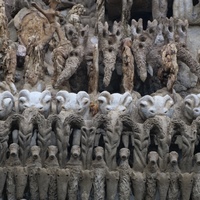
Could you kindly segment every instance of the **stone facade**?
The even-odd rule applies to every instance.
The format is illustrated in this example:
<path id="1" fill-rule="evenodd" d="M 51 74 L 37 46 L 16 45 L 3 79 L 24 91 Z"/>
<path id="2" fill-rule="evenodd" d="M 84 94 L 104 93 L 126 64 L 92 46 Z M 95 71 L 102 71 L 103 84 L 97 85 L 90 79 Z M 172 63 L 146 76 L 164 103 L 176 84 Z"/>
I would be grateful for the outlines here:
<path id="1" fill-rule="evenodd" d="M 150 1 L 128 0 L 86 0 L 82 1 L 78 0 L 69 1 L 63 0 L 39 0 L 35 2 L 28 0 L 0 0 L 0 163 L 0 199 L 65 200 L 118 200 L 196 200 L 200 199 L 200 131 L 200 87 L 199 83 L 200 73 L 200 45 L 198 33 L 200 23 L 200 2 L 189 0 L 154 0 Z"/>

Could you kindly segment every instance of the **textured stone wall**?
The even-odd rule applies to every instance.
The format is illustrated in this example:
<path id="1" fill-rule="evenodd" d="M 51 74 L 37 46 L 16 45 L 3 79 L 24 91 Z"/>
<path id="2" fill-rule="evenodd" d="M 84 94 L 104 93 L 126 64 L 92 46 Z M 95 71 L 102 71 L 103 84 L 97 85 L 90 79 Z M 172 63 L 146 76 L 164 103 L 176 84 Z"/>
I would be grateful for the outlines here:
<path id="1" fill-rule="evenodd" d="M 39 0 L 34 2 L 29 0 L 0 0 L 0 199 L 71 200 L 79 199 L 86 200 L 126 200 L 130 199 L 139 200 L 191 200 L 200 200 L 199 186 L 200 160 L 199 129 L 200 125 L 200 93 L 199 88 L 200 66 L 200 46 L 198 33 L 200 21 L 200 2 L 190 0 L 121 0 L 87 0 L 83 1 L 77 0 L 70 1 L 62 0 Z"/>

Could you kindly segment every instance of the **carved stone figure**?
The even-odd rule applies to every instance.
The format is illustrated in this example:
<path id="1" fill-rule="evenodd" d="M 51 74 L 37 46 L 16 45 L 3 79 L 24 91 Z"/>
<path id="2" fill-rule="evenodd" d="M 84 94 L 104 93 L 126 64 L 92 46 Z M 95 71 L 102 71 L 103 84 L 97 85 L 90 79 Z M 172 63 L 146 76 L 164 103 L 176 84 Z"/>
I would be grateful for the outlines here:
<path id="1" fill-rule="evenodd" d="M 171 143 L 173 144 L 177 144 L 182 153 L 182 156 L 180 160 L 180 165 L 179 165 L 182 172 L 189 172 L 192 167 L 192 163 L 195 146 L 195 141 L 197 136 L 196 133 L 196 126 L 195 124 L 196 122 L 191 126 L 188 125 L 183 121 L 179 119 L 176 119 L 171 122 L 171 123 L 169 131 L 171 136 Z M 175 126 L 176 128 L 176 129 L 174 128 Z"/>
<path id="2" fill-rule="evenodd" d="M 183 112 L 184 110 L 184 115 L 187 119 L 187 120 L 191 122 L 191 121 L 195 119 L 200 115 L 199 100 L 200 99 L 198 93 L 197 95 L 193 94 L 192 94 L 185 97 L 184 102 L 184 107 Z"/>
<path id="3" fill-rule="evenodd" d="M 1 180 L 0 189 L 0 198 L 3 199 L 3 193 L 6 181 L 7 177 L 7 169 L 3 167 L 0 167 L 0 176 Z"/>
<path id="4" fill-rule="evenodd" d="M 195 161 L 194 166 L 192 172 L 193 170 L 193 182 L 192 195 L 192 199 L 197 200 L 199 198 L 200 198 L 199 186 L 200 182 L 199 183 L 200 179 L 199 173 L 200 171 L 200 153 L 196 153 L 195 156 Z"/>
<path id="5" fill-rule="evenodd" d="M 109 200 L 114 200 L 116 197 L 118 187 L 119 177 L 119 172 L 117 171 L 108 171 L 106 175 L 106 199 Z"/>
<path id="6" fill-rule="evenodd" d="M 185 200 L 189 200 L 191 195 L 193 183 L 193 174 L 191 173 L 182 173 L 181 172 L 180 177 L 179 179 L 180 183 L 181 199 Z"/>
<path id="7" fill-rule="evenodd" d="M 151 96 L 147 95 L 138 100 L 138 101 L 137 105 L 139 114 L 143 120 L 145 120 L 149 118 L 153 117 L 157 115 L 164 115 L 170 117 L 172 116 L 173 112 L 173 108 L 174 102 L 172 98 L 168 95 L 163 96 L 165 97 L 159 96 Z"/>
<path id="8" fill-rule="evenodd" d="M 93 183 L 94 175 L 93 171 L 89 170 L 83 170 L 81 171 L 80 180 L 80 185 L 81 199 L 86 200 L 88 200 L 90 196 L 90 192 L 92 188 Z"/>
<path id="9" fill-rule="evenodd" d="M 0 94 L 0 106 L 1 104 L 0 111 L 0 120 L 4 120 L 8 118 L 8 117 L 12 112 L 15 108 L 15 103 L 13 95 L 8 91 L 6 91 Z"/>
<path id="10" fill-rule="evenodd" d="M 134 82 L 134 59 L 131 48 L 132 44 L 132 40 L 129 38 L 127 38 L 123 40 L 122 59 L 123 64 L 122 68 L 123 76 L 122 84 L 125 92 L 127 91 L 131 92 L 133 90 Z"/>
<path id="11" fill-rule="evenodd" d="M 27 90 L 21 90 L 18 97 L 18 108 L 20 113 L 22 113 L 26 108 L 30 108 L 32 107 L 37 108 L 39 112 L 45 116 L 47 118 L 51 111 L 51 101 L 52 99 L 50 91 L 46 90 L 42 92 L 30 92 Z"/>
<path id="12" fill-rule="evenodd" d="M 200 4 L 199 3 L 194 6 L 192 1 L 183 1 L 175 0 L 173 4 L 173 16 L 176 18 L 187 19 L 190 25 L 191 24 L 195 24 L 199 25 L 200 22 L 199 15 Z"/>
<path id="13" fill-rule="evenodd" d="M 103 23 L 99 22 L 98 27 L 99 32 L 100 50 L 103 54 L 104 72 L 104 74 L 103 83 L 106 88 L 110 83 L 112 75 L 112 71 L 113 72 L 115 68 L 116 60 L 118 54 L 118 50 L 120 46 L 120 41 L 122 37 L 121 23 L 114 22 L 113 29 L 113 33 L 111 34 L 109 33 L 107 21 L 105 24 L 101 24 Z"/>
<path id="14" fill-rule="evenodd" d="M 31 199 L 35 200 L 39 198 L 39 188 L 37 180 L 37 176 L 38 168 L 41 168 L 42 166 L 42 162 L 40 156 L 40 147 L 36 146 L 32 146 L 31 149 L 31 157 L 28 159 L 27 160 L 26 165 L 28 169 L 29 181 L 29 185 L 30 189 Z"/>
<path id="15" fill-rule="evenodd" d="M 58 160 L 56 156 L 58 152 L 58 148 L 56 146 L 52 145 L 51 144 L 48 148 L 48 156 L 44 163 L 44 167 L 47 168 L 48 168 L 48 173 L 50 174 L 50 178 L 49 185 L 46 185 L 48 189 L 48 195 L 49 199 L 55 199 L 57 196 L 57 181 L 56 168 L 59 168 L 59 165 Z"/>
<path id="16" fill-rule="evenodd" d="M 170 175 L 170 179 L 169 188 L 167 196 L 167 199 L 172 200 L 178 199 L 180 196 L 180 190 L 179 177 L 181 172 L 178 165 L 178 153 L 174 151 L 171 151 L 169 155 L 169 162 L 166 170 Z"/>
<path id="17" fill-rule="evenodd" d="M 157 180 L 157 184 L 159 195 L 160 200 L 166 200 L 167 196 L 167 194 L 170 182 L 170 175 L 168 173 L 162 172 L 158 172 Z"/>
<path id="18" fill-rule="evenodd" d="M 162 1 L 158 0 L 153 0 L 152 3 L 152 11 L 153 19 L 157 19 L 158 20 L 166 18 L 167 14 L 168 6 L 168 1 L 166 0 Z"/>
<path id="19" fill-rule="evenodd" d="M 48 196 L 48 190 L 49 186 L 48 188 L 50 181 L 50 175 L 48 169 L 44 168 L 38 168 L 37 177 L 38 186 L 39 190 L 39 199 L 46 199 Z"/>
<path id="20" fill-rule="evenodd" d="M 67 164 L 66 167 L 70 169 L 70 177 L 68 189 L 68 199 L 71 200 L 77 199 L 78 198 L 77 194 L 78 195 L 79 182 L 82 168 L 82 164 L 80 160 L 80 147 L 77 145 L 73 145 L 71 149 L 71 154 L 70 159 Z"/>
<path id="21" fill-rule="evenodd" d="M 131 177 L 133 191 L 134 197 L 137 200 L 142 200 L 145 198 L 146 192 L 145 194 L 146 188 L 146 174 L 143 172 L 144 173 L 132 171 L 130 175 Z"/>
<path id="22" fill-rule="evenodd" d="M 93 182 L 94 190 L 94 200 L 103 199 L 105 199 L 105 188 L 106 174 L 108 169 L 107 168 L 106 164 L 104 160 L 104 149 L 101 147 L 99 146 L 94 149 L 95 156 L 95 160 L 92 163 L 92 167 L 94 171 L 94 184 Z"/>
<path id="23" fill-rule="evenodd" d="M 128 162 L 128 161 L 130 154 L 130 150 L 126 148 L 121 148 L 119 154 L 121 160 L 118 168 L 119 172 L 119 198 L 120 200 L 125 199 L 129 199 L 131 194 L 131 188 L 130 183 L 131 185 L 130 176 L 130 166 Z"/>
<path id="24" fill-rule="evenodd" d="M 162 79 L 163 73 L 169 73 L 168 78 L 167 85 L 167 89 L 170 91 L 172 91 L 173 86 L 177 78 L 178 70 L 179 70 L 177 60 L 177 49 L 175 44 L 174 43 L 170 43 L 165 46 L 164 46 L 162 54 L 163 68 L 160 68 L 158 72 L 158 76 Z"/>
<path id="25" fill-rule="evenodd" d="M 99 109 L 101 113 L 106 114 L 113 110 L 117 110 L 117 111 L 122 113 L 123 114 L 130 114 L 132 110 L 132 103 L 133 99 L 129 92 L 122 94 L 117 93 L 111 94 L 109 92 L 105 91 L 101 93 L 98 98 L 99 104 Z"/>
<path id="26" fill-rule="evenodd" d="M 157 186 L 156 182 L 158 173 L 159 172 L 158 161 L 158 156 L 157 152 L 153 151 L 150 151 L 148 155 L 148 162 L 147 166 L 145 170 L 146 174 L 146 182 L 147 186 L 146 191 L 146 200 L 151 200 L 155 199 L 156 194 L 157 190 Z"/>
<path id="27" fill-rule="evenodd" d="M 5 84 L 4 82 L 0 84 L 0 88 L 1 86 L 2 88 L 7 85 L 9 85 L 8 86 L 10 90 L 13 94 L 16 94 L 17 90 L 15 84 L 14 85 L 15 79 L 15 74 L 17 62 L 17 50 L 16 46 L 13 42 L 9 40 L 8 43 L 6 52 L 5 56 L 3 60 L 3 68 L 5 75 Z"/>
<path id="28" fill-rule="evenodd" d="M 58 200 L 65 200 L 67 196 L 68 186 L 70 178 L 70 170 L 68 169 L 57 169 L 57 192 Z"/>

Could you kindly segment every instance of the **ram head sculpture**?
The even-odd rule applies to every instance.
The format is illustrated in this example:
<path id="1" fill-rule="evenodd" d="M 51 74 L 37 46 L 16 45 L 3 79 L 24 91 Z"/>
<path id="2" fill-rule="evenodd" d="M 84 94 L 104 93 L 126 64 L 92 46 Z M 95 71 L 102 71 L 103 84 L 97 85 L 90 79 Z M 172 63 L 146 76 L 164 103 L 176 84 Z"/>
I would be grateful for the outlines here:
<path id="1" fill-rule="evenodd" d="M 8 91 L 4 91 L 6 92 L 0 93 L 0 120 L 5 120 L 10 114 L 13 110 L 15 106 L 14 98 L 12 94 Z"/>
<path id="2" fill-rule="evenodd" d="M 200 94 L 189 94 L 191 95 L 186 96 L 184 100 L 182 110 L 184 113 L 184 118 L 185 116 L 188 121 L 190 121 L 195 120 L 199 115 L 200 117 Z"/>
<path id="3" fill-rule="evenodd" d="M 32 108 L 30 107 L 36 108 L 40 111 L 39 112 L 45 116 L 45 118 L 47 118 L 51 111 L 51 103 L 52 99 L 51 92 L 47 90 L 46 90 L 42 92 L 32 91 L 34 92 L 29 92 L 29 91 L 25 89 L 20 91 L 18 99 L 18 105 L 19 113 L 21 113 L 27 108 Z"/>
<path id="4" fill-rule="evenodd" d="M 98 99 L 99 105 L 99 109 L 102 114 L 106 114 L 113 110 L 118 111 L 122 114 L 130 114 L 132 110 L 132 103 L 133 99 L 130 93 L 128 92 L 127 92 L 123 94 L 116 93 L 110 94 L 109 92 L 105 91 L 104 91 L 99 95 Z"/>
<path id="5" fill-rule="evenodd" d="M 174 102 L 172 98 L 168 95 L 162 96 L 153 96 L 147 95 L 138 100 L 137 105 L 138 110 L 140 117 L 144 120 L 151 118 L 157 115 L 164 115 L 170 117 L 172 116 L 173 112 L 173 108 Z"/>
<path id="6" fill-rule="evenodd" d="M 85 117 L 89 115 L 90 107 L 90 99 L 89 95 L 85 91 L 81 91 L 76 94 L 77 93 L 70 93 L 66 91 L 62 90 L 58 92 L 56 96 L 57 103 L 56 104 L 57 113 L 60 113 L 62 109 L 66 111 L 73 111 L 79 115 Z"/>

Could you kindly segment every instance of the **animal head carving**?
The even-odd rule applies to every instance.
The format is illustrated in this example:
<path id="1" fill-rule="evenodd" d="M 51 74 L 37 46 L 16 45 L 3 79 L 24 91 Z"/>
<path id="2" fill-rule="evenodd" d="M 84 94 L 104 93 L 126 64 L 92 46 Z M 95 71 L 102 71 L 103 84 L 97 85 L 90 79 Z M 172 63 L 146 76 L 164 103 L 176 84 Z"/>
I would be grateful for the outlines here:
<path id="1" fill-rule="evenodd" d="M 72 44 L 72 45 L 77 46 L 79 45 L 79 39 L 78 35 L 79 37 L 78 31 L 77 31 L 75 26 L 69 23 L 66 25 L 65 26 L 65 34 L 67 38 Z"/>
<path id="2" fill-rule="evenodd" d="M 61 113 L 59 112 L 63 109 L 66 110 L 64 111 L 75 110 L 76 98 L 76 94 L 74 93 L 70 93 L 66 91 L 62 90 L 63 91 L 59 91 L 56 96 L 57 104 L 56 102 L 57 113 Z"/>
<path id="3" fill-rule="evenodd" d="M 140 115 L 143 119 L 147 119 L 153 117 L 157 115 L 165 115 L 169 117 L 171 117 L 173 111 L 172 108 L 173 104 L 174 106 L 174 103 L 173 99 L 168 95 L 163 96 L 165 97 L 160 96 L 156 96 L 152 97 L 152 96 L 147 95 L 139 99 L 137 106 L 139 110 L 138 110 Z"/>
<path id="4" fill-rule="evenodd" d="M 148 157 L 148 161 L 149 165 L 156 165 L 158 161 L 158 157 L 159 159 L 158 154 L 156 151 L 151 151 L 150 153 L 149 151 Z"/>
<path id="5" fill-rule="evenodd" d="M 200 117 L 200 94 L 197 95 L 193 94 L 189 94 L 191 95 L 186 96 L 184 100 L 184 106 L 183 108 L 185 117 L 189 120 L 193 120 L 197 118 L 199 115 Z"/>
<path id="6" fill-rule="evenodd" d="M 0 120 L 6 119 L 10 113 L 11 113 L 14 108 L 15 104 L 14 103 L 14 98 L 12 94 L 8 91 L 6 91 L 0 94 Z"/>
<path id="7" fill-rule="evenodd" d="M 104 156 L 104 151 L 103 147 L 99 146 L 97 146 L 94 150 L 96 160 L 101 161 L 99 160 L 103 160 Z"/>
<path id="8" fill-rule="evenodd" d="M 82 91 L 78 92 L 77 94 L 73 93 L 69 93 L 69 92 L 62 90 L 64 91 L 59 91 L 56 96 L 57 104 L 57 113 L 58 113 L 63 109 L 67 111 L 72 110 L 77 113 L 83 116 L 87 113 L 85 112 L 89 112 L 90 106 L 90 98 L 88 94 L 86 92 Z"/>
<path id="9" fill-rule="evenodd" d="M 129 158 L 130 154 L 130 150 L 127 148 L 121 148 L 119 153 L 121 160 L 125 161 L 126 160 Z"/>
<path id="10" fill-rule="evenodd" d="M 76 159 L 78 159 L 80 155 L 81 151 L 80 146 L 76 145 L 73 145 L 71 149 L 71 156 Z"/>
<path id="11" fill-rule="evenodd" d="M 169 161 L 171 165 L 176 165 L 178 161 L 178 156 L 179 156 L 177 152 L 175 151 L 171 151 L 169 154 Z"/>
<path id="12" fill-rule="evenodd" d="M 76 109 L 79 114 L 84 115 L 88 110 L 89 112 L 90 106 L 90 99 L 89 95 L 85 92 L 83 91 L 81 91 L 77 93 L 76 98 L 76 102 L 77 106 Z"/>
<path id="13" fill-rule="evenodd" d="M 133 99 L 130 93 L 128 92 L 121 94 L 117 93 L 111 94 L 109 92 L 105 91 L 101 93 L 98 98 L 99 105 L 99 109 L 101 113 L 106 114 L 113 110 L 118 111 L 123 114 L 130 114 L 132 110 L 132 103 Z"/>
<path id="14" fill-rule="evenodd" d="M 48 116 L 51 110 L 51 103 L 52 97 L 50 91 L 46 90 L 42 92 L 29 92 L 29 91 L 24 89 L 20 91 L 18 99 L 18 108 L 20 113 L 21 113 L 27 108 L 32 108 L 30 107 L 36 108 L 46 117 Z"/>

